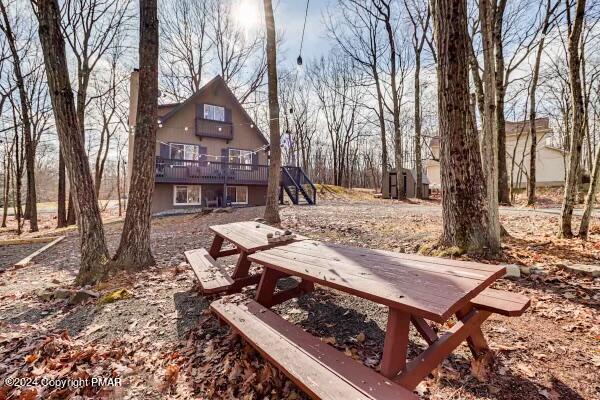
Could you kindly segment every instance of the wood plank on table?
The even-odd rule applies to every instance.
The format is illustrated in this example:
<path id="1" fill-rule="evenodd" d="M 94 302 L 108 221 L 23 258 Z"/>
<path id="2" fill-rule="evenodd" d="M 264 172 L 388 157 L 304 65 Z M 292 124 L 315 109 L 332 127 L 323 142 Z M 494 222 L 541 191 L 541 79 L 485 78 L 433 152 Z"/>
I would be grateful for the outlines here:
<path id="1" fill-rule="evenodd" d="M 250 221 L 243 221 L 234 223 L 210 226 L 209 229 L 216 234 L 221 236 L 238 247 L 247 252 L 252 252 L 300 240 L 306 239 L 305 237 L 297 234 L 295 238 L 287 242 L 269 243 L 267 237 L 268 233 L 274 233 L 278 231 L 283 233 L 284 229 L 276 228 L 268 225 Z M 256 227 L 258 224 L 259 228 Z"/>
<path id="2" fill-rule="evenodd" d="M 288 245 L 273 249 L 269 254 L 290 258 L 296 260 L 301 260 L 308 263 L 316 262 L 322 265 L 333 267 L 342 267 L 344 271 L 350 273 L 358 270 L 361 276 L 375 275 L 384 279 L 386 275 L 390 278 L 396 278 L 404 275 L 411 278 L 411 280 L 417 279 L 424 274 L 440 276 L 445 281 L 450 280 L 454 282 L 469 282 L 469 280 L 481 281 L 486 279 L 490 276 L 491 272 L 483 271 L 464 270 L 454 266 L 434 265 L 427 265 L 426 263 L 414 264 L 407 264 L 400 261 L 400 259 L 391 259 L 387 260 L 381 259 L 376 262 L 368 258 L 364 258 L 356 259 L 343 256 L 329 257 L 321 252 L 307 252 L 302 248 Z M 497 267 L 492 273 L 497 273 L 501 268 Z"/>
<path id="3" fill-rule="evenodd" d="M 354 266 L 347 266 L 341 262 L 337 264 L 326 260 L 318 259 L 312 259 L 306 260 L 298 256 L 288 257 L 283 253 L 274 254 L 274 252 L 270 252 L 266 255 L 271 263 L 279 263 L 284 266 L 292 262 L 294 267 L 300 266 L 304 263 L 305 272 L 311 271 L 316 273 L 320 277 L 325 280 L 333 281 L 340 280 L 349 282 L 364 281 L 370 281 L 375 285 L 380 285 L 384 288 L 391 287 L 389 288 L 396 289 L 402 286 L 406 287 L 407 294 L 411 294 L 425 298 L 430 298 L 434 303 L 436 299 L 441 298 L 441 300 L 436 303 L 444 305 L 449 300 L 455 299 L 456 295 L 463 296 L 469 293 L 473 284 L 467 286 L 464 281 L 458 281 L 454 286 L 449 285 L 447 281 L 417 279 L 409 274 L 407 275 L 399 269 L 397 274 L 386 273 L 381 275 L 368 272 L 362 272 Z M 447 293 L 448 286 L 454 290 L 450 293 Z"/>
<path id="4" fill-rule="evenodd" d="M 504 267 L 483 265 L 487 268 L 481 269 L 474 269 L 479 263 L 468 263 L 468 268 L 462 268 L 455 262 L 448 266 L 440 263 L 440 259 L 435 259 L 438 264 L 431 266 L 424 262 L 411 260 L 408 264 L 402 260 L 400 253 L 392 253 L 388 260 L 380 259 L 388 254 L 377 251 L 378 263 L 369 257 L 373 251 L 368 249 L 355 249 L 344 246 L 326 244 L 309 240 L 285 245 L 261 252 L 250 257 L 253 262 L 332 287 L 438 322 L 443 322 L 504 273 Z"/>
<path id="5" fill-rule="evenodd" d="M 499 266 L 492 264 L 487 264 L 469 261 L 465 261 L 443 258 L 396 252 L 384 250 L 346 246 L 338 244 L 327 243 L 314 240 L 306 240 L 299 243 L 295 244 L 294 248 L 301 248 L 314 249 L 324 256 L 347 256 L 351 258 L 358 257 L 371 260 L 376 260 L 381 258 L 397 260 L 408 266 L 413 265 L 417 267 L 424 263 L 432 265 L 455 266 L 465 270 L 470 270 L 496 272 Z"/>

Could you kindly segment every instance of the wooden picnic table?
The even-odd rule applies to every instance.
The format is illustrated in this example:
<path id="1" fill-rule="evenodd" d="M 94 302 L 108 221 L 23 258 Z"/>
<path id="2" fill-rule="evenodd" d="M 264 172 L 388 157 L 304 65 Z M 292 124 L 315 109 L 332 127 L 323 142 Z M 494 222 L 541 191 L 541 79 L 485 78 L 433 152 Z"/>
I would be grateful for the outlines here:
<path id="1" fill-rule="evenodd" d="M 334 288 L 388 306 L 389 312 L 380 373 L 411 391 L 461 343 L 466 340 L 475 357 L 479 357 L 489 349 L 480 325 L 494 312 L 506 315 L 520 315 L 529 304 L 529 300 L 523 296 L 487 289 L 493 282 L 505 273 L 505 268 L 501 266 L 351 247 L 310 240 L 303 240 L 249 255 L 248 260 L 263 266 L 264 270 L 256 294 L 256 301 L 267 308 L 288 299 L 299 292 L 276 291 L 277 279 L 288 276 L 300 277 L 305 287 L 315 283 Z M 406 358 L 409 340 L 409 326 L 411 322 L 430 346 L 407 364 Z M 454 314 L 458 322 L 440 337 L 427 320 L 442 323 L 447 322 Z"/>
<path id="2" fill-rule="evenodd" d="M 224 291 L 235 292 L 246 286 L 258 283 L 262 274 L 250 274 L 251 261 L 249 261 L 248 256 L 258 251 L 267 249 L 306 239 L 306 237 L 297 234 L 290 240 L 279 242 L 269 242 L 267 234 L 284 233 L 285 230 L 254 221 L 245 221 L 211 226 L 209 228 L 215 235 L 207 255 L 205 249 L 199 249 L 185 252 L 206 293 L 216 293 Z M 234 271 L 230 276 L 222 266 L 214 262 L 217 258 L 239 254 Z M 222 250 L 225 241 L 231 243 L 235 248 Z"/>

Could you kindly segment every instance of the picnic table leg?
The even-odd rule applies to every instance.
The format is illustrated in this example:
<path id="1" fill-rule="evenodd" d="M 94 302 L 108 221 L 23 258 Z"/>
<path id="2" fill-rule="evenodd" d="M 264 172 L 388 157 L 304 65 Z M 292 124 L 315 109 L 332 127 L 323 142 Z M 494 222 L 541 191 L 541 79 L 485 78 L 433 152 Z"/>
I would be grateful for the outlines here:
<path id="1" fill-rule="evenodd" d="M 423 318 L 412 315 L 411 317 L 411 321 L 419 333 L 429 345 L 430 345 L 438 339 L 438 335 L 434 330 Z"/>
<path id="2" fill-rule="evenodd" d="M 489 347 L 481 329 L 481 325 L 472 329 L 471 333 L 466 340 L 469 347 L 473 355 L 476 359 L 481 357 L 489 351 Z M 473 308 L 473 307 L 469 305 L 460 310 L 456 312 L 456 317 L 461 321 L 466 317 Z"/>
<path id="3" fill-rule="evenodd" d="M 386 333 L 382 358 L 380 369 L 381 374 L 389 378 L 396 376 L 398 372 L 404 369 L 406 365 L 406 358 L 408 347 L 410 322 L 411 318 L 410 314 L 400 311 L 396 309 L 390 308 L 388 317 Z"/>
<path id="4" fill-rule="evenodd" d="M 256 294 L 256 301 L 260 304 L 266 307 L 271 307 L 273 304 L 273 299 L 278 279 L 286 275 L 274 270 L 265 267 L 263 271 L 262 276 L 257 289 Z"/>
<path id="5" fill-rule="evenodd" d="M 233 280 L 249 276 L 248 275 L 249 269 L 251 265 L 251 261 L 247 259 L 249 254 L 243 251 L 241 251 L 236 264 L 236 267 L 232 275 Z"/>
<path id="6" fill-rule="evenodd" d="M 457 347 L 468 337 L 472 335 L 491 314 L 490 312 L 473 309 L 441 336 L 431 345 L 424 351 L 408 363 L 402 373 L 394 380 L 411 391 Z"/>
<path id="7" fill-rule="evenodd" d="M 215 235 L 211 247 L 209 251 L 209 254 L 216 260 L 219 256 L 220 251 L 223 243 L 224 242 L 224 238 L 218 235 Z"/>

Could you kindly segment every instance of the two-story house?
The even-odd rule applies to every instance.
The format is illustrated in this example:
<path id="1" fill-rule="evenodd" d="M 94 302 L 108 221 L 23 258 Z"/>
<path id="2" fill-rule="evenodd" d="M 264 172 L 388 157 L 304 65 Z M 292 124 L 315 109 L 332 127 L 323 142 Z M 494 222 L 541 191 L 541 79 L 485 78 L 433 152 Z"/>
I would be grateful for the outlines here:
<path id="1" fill-rule="evenodd" d="M 158 105 L 158 126 L 156 148 L 155 187 L 152 204 L 152 213 L 175 209 L 223 206 L 265 205 L 268 171 L 268 142 L 259 129 L 221 77 L 217 76 L 182 103 Z M 139 82 L 138 73 L 136 69 L 130 77 L 130 98 L 129 121 L 130 131 L 128 162 L 128 177 L 131 177 Z"/>
<path id="2" fill-rule="evenodd" d="M 565 155 L 564 151 L 552 145 L 552 131 L 550 127 L 548 118 L 539 118 L 535 120 L 537 141 L 536 154 L 536 186 L 559 186 L 564 185 L 565 175 Z M 512 171 L 512 181 L 513 187 L 523 188 L 527 185 L 530 163 L 530 146 L 531 142 L 529 121 L 522 121 L 518 122 L 506 121 L 506 155 L 507 171 L 509 175 L 509 185 Z M 426 172 L 432 187 L 439 188 L 441 183 L 440 176 L 439 149 L 439 137 L 433 137 L 430 143 L 430 147 L 433 157 L 425 162 Z"/>

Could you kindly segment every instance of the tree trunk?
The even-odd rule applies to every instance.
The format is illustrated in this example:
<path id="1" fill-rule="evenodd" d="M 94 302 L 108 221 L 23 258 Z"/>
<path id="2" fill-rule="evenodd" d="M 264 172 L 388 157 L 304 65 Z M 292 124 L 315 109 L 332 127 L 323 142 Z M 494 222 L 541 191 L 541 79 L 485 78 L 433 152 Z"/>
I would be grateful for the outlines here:
<path id="1" fill-rule="evenodd" d="M 272 224 L 276 224 L 280 223 L 278 196 L 281 165 L 281 156 L 278 95 L 278 91 L 276 49 L 276 35 L 275 24 L 271 0 L 263 0 L 264 8 L 267 37 L 267 64 L 269 109 L 270 151 L 270 156 L 266 205 L 264 217 L 267 222 Z"/>
<path id="2" fill-rule="evenodd" d="M 468 251 L 480 251 L 487 247 L 495 246 L 497 242 L 488 236 L 488 216 L 486 206 L 486 193 L 476 130 L 473 124 L 469 109 L 467 13 L 466 0 L 434 0 L 435 12 L 434 16 L 438 59 L 438 105 L 440 140 L 440 154 L 442 194 L 443 230 L 441 244 L 445 246 L 455 246 Z"/>
<path id="3" fill-rule="evenodd" d="M 484 106 L 483 125 L 481 139 L 481 159 L 486 185 L 487 205 L 489 221 L 487 225 L 489 245 L 492 251 L 497 251 L 500 247 L 500 228 L 498 204 L 498 142 L 497 131 L 495 126 L 496 118 L 495 73 L 495 67 L 493 39 L 493 17 L 490 0 L 481 0 L 480 5 L 480 15 L 484 61 L 483 83 L 484 87 Z"/>
<path id="4" fill-rule="evenodd" d="M 67 227 L 66 202 L 66 173 L 65 168 L 64 159 L 62 155 L 62 149 L 59 145 L 59 155 L 58 178 L 58 195 L 57 200 L 58 204 L 57 209 L 57 228 Z"/>
<path id="5" fill-rule="evenodd" d="M 80 236 L 81 264 L 76 280 L 77 284 L 84 285 L 93 283 L 103 278 L 107 272 L 107 264 L 109 260 L 101 217 L 91 175 L 89 164 L 77 119 L 66 59 L 65 46 L 60 27 L 60 11 L 57 0 L 39 0 L 37 4 L 37 16 L 39 24 L 39 37 L 43 52 L 50 95 L 59 139 L 66 167 L 68 171 L 71 183 L 71 190 L 74 196 L 74 205 L 79 221 L 78 227 Z"/>
<path id="6" fill-rule="evenodd" d="M 392 99 L 393 106 L 392 108 L 394 129 L 395 157 L 396 170 L 399 177 L 401 176 L 403 165 L 403 147 L 400 123 L 400 109 L 398 89 L 396 77 L 397 73 L 397 53 L 393 27 L 391 21 L 391 11 L 388 2 L 387 5 L 387 13 L 384 20 L 390 49 L 390 72 Z M 405 197 L 404 186 L 400 184 L 397 187 L 399 199 Z"/>
<path id="7" fill-rule="evenodd" d="M 5 156 L 5 164 L 4 171 L 5 169 L 4 183 L 3 206 L 3 213 L 1 227 L 4 228 L 7 226 L 8 208 L 9 201 L 10 183 L 10 169 L 9 156 L 7 153 Z"/>
<path id="8" fill-rule="evenodd" d="M 27 179 L 27 187 L 26 214 L 30 222 L 30 231 L 34 232 L 38 231 L 37 213 L 37 200 L 35 182 L 35 147 L 32 138 L 31 120 L 28 95 L 21 69 L 21 59 L 18 52 L 16 39 L 13 32 L 4 3 L 0 0 L 0 10 L 2 13 L 4 25 L 2 30 L 4 31 L 13 61 L 13 72 L 15 77 L 15 81 L 19 94 L 21 112 L 21 116 L 25 145 L 25 152 Z"/>
<path id="9" fill-rule="evenodd" d="M 379 123 L 380 127 L 381 147 L 381 164 L 382 176 L 386 178 L 389 167 L 386 132 L 384 111 L 383 98 L 383 94 L 381 88 L 381 84 L 379 74 L 377 70 L 377 65 L 373 64 L 372 67 L 372 72 L 375 84 L 377 96 L 378 116 Z M 382 190 L 383 182 L 379 189 Z"/>
<path id="10" fill-rule="evenodd" d="M 121 158 L 119 155 L 117 163 L 117 186 L 118 206 L 118 217 L 122 216 L 122 212 L 121 185 L 121 176 L 120 172 L 121 164 Z"/>
<path id="11" fill-rule="evenodd" d="M 530 93 L 530 108 L 529 117 L 531 141 L 530 150 L 530 158 L 528 186 L 528 199 L 527 204 L 533 206 L 536 201 L 536 167 L 537 145 L 537 134 L 535 122 L 536 116 L 536 93 L 539 77 L 540 68 L 546 35 L 548 30 L 550 17 L 554 9 L 550 10 L 550 0 L 548 0 L 547 4 L 545 17 L 541 33 L 540 41 L 538 45 L 534 67 L 533 69 Z"/>
<path id="12" fill-rule="evenodd" d="M 415 68 L 414 86 L 415 94 L 415 108 L 414 112 L 415 124 L 414 150 L 415 154 L 416 181 L 416 196 L 419 200 L 423 198 L 422 169 L 421 144 L 421 115 L 420 92 L 420 77 L 421 55 L 421 51 L 416 51 Z"/>
<path id="13" fill-rule="evenodd" d="M 155 264 L 150 245 L 151 215 L 151 207 L 155 181 L 155 153 L 157 126 L 158 72 L 158 57 L 159 47 L 157 5 L 157 0 L 140 0 L 139 68 L 140 90 L 138 95 L 137 118 L 136 131 L 134 137 L 133 160 L 128 204 L 120 244 L 114 259 L 115 268 L 133 270 L 139 270 Z"/>
<path id="14" fill-rule="evenodd" d="M 594 208 L 595 198 L 597 191 L 598 186 L 598 182 L 600 175 L 600 151 L 597 151 L 594 163 L 593 170 L 590 183 L 586 197 L 584 210 L 582 216 L 581 223 L 579 229 L 579 236 L 583 239 L 587 239 L 589 230 L 589 226 L 592 213 Z"/>
<path id="15" fill-rule="evenodd" d="M 69 186 L 69 193 L 67 211 L 67 225 L 75 225 L 77 221 L 76 220 L 73 195 L 71 187 L 71 183 Z M 70 176 L 69 178 L 69 184 L 70 182 Z"/>
<path id="16" fill-rule="evenodd" d="M 568 56 L 569 74 L 572 108 L 572 121 L 571 125 L 572 131 L 570 143 L 570 149 L 561 214 L 561 222 L 559 228 L 559 237 L 569 238 L 573 236 L 571 225 L 576 192 L 577 191 L 584 131 L 584 106 L 582 93 L 581 72 L 581 61 L 579 51 L 579 43 L 583 27 L 586 0 L 577 0 L 574 24 L 568 39 Z M 566 7 L 571 7 L 567 3 Z"/>
<path id="17" fill-rule="evenodd" d="M 494 8 L 493 17 L 493 31 L 492 35 L 495 51 L 495 91 L 496 111 L 495 109 L 496 125 L 495 127 L 498 144 L 498 199 L 499 203 L 506 205 L 510 205 L 510 191 L 508 182 L 508 178 L 506 158 L 506 137 L 504 108 L 506 85 L 506 75 L 504 63 L 502 30 L 503 26 L 503 18 L 507 0 L 500 0 Z"/>

